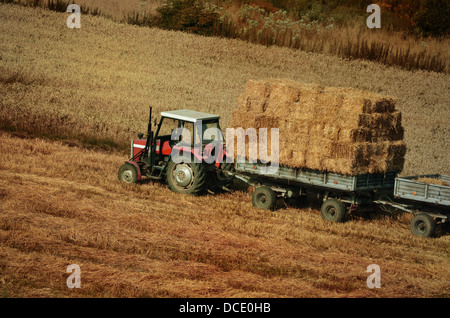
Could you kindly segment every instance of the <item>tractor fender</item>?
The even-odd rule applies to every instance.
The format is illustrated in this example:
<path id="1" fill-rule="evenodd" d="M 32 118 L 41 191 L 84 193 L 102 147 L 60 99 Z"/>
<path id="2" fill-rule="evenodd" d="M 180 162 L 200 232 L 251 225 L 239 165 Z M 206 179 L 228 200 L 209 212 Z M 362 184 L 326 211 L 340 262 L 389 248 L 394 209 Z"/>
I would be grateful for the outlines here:
<path id="1" fill-rule="evenodd" d="M 124 162 L 130 164 L 131 164 L 136 168 L 137 174 L 137 180 L 141 180 L 141 173 L 140 168 L 136 162 L 135 161 L 131 161 L 131 160 L 129 161 Z"/>
<path id="2" fill-rule="evenodd" d="M 189 153 L 196 158 L 201 162 L 203 161 L 203 157 L 199 154 L 195 147 L 191 147 L 181 146 L 175 145 L 172 149 L 172 151 L 170 155 L 172 158 L 174 150 L 180 151 L 183 152 L 187 152 Z"/>

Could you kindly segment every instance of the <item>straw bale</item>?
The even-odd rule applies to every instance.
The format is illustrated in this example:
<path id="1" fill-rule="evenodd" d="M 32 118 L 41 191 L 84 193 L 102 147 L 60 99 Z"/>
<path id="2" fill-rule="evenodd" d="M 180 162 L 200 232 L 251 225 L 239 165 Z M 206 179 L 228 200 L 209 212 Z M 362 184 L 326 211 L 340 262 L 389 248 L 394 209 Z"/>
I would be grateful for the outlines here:
<path id="1" fill-rule="evenodd" d="M 353 143 L 356 142 L 371 142 L 373 139 L 373 132 L 370 130 L 366 128 L 359 128 L 355 129 L 347 128 L 341 128 L 338 133 L 338 136 L 336 140 L 343 142 Z"/>
<path id="2" fill-rule="evenodd" d="M 367 128 L 373 130 L 387 130 L 399 127 L 401 126 L 401 113 L 398 111 L 390 113 L 359 114 L 358 127 L 362 127 Z"/>
<path id="3" fill-rule="evenodd" d="M 232 113 L 232 127 L 242 127 L 267 128 L 267 145 L 270 157 L 271 137 L 270 128 L 279 128 L 279 160 L 280 164 L 296 167 L 333 171 L 348 174 L 385 172 L 389 170 L 402 171 L 406 149 L 402 140 L 404 132 L 401 122 L 401 113 L 395 109 L 395 99 L 351 88 L 331 87 L 326 88 L 313 84 L 305 84 L 288 80 L 269 80 L 267 81 L 248 81 L 245 92 L 238 98 L 238 110 Z"/>
<path id="4" fill-rule="evenodd" d="M 252 81 L 252 80 L 247 82 L 246 87 L 246 91 L 245 95 L 255 97 L 255 98 L 266 99 L 269 95 L 271 91 L 272 85 L 270 82 L 262 81 Z"/>
<path id="5" fill-rule="evenodd" d="M 233 125 L 234 128 L 238 128 L 240 127 L 245 128 L 254 126 L 254 118 L 248 116 L 248 112 L 244 110 L 238 109 L 236 110 L 231 113 L 231 117 Z"/>
<path id="6" fill-rule="evenodd" d="M 395 111 L 395 101 L 393 98 L 389 98 L 370 92 L 353 89 L 345 88 L 332 88 L 335 90 L 340 90 L 343 95 L 342 109 L 345 110 L 358 113 L 363 113 L 367 114 L 374 113 L 380 113 L 391 112 Z"/>
<path id="7" fill-rule="evenodd" d="M 295 149 L 290 152 L 290 156 L 284 157 L 280 156 L 280 161 L 282 163 L 292 162 L 289 165 L 293 167 L 301 168 L 306 166 L 306 150 Z M 287 161 L 281 160 L 281 159 L 285 159 L 285 158 L 289 160 L 285 160 Z"/>
<path id="8" fill-rule="evenodd" d="M 279 128 L 280 124 L 280 120 L 278 117 L 263 115 L 261 116 L 255 116 L 254 123 L 254 125 L 255 123 L 254 128 L 260 129 L 258 128 Z"/>

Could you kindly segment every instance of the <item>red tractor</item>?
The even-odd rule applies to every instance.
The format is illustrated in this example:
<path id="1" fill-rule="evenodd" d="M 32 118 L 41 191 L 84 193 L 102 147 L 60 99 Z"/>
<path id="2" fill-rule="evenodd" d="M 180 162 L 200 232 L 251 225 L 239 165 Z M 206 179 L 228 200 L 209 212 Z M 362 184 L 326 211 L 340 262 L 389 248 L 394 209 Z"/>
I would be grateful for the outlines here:
<path id="1" fill-rule="evenodd" d="M 151 119 L 153 110 L 150 108 L 147 138 L 143 139 L 143 133 L 138 134 L 138 138 L 131 141 L 131 159 L 119 168 L 118 179 L 127 183 L 135 183 L 144 177 L 156 180 L 166 180 L 170 189 L 178 193 L 199 194 L 208 189 L 219 189 L 229 186 L 233 179 L 232 171 L 234 166 L 227 156 L 222 133 L 219 124 L 219 116 L 188 110 L 178 110 L 161 112 L 161 117 L 155 133 L 153 133 Z"/>

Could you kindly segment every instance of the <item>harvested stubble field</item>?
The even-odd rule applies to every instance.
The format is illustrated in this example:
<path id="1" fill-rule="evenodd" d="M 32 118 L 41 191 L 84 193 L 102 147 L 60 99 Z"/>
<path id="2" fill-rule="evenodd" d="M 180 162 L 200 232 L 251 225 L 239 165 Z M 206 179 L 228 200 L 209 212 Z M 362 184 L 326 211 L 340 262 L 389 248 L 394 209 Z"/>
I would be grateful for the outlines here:
<path id="1" fill-rule="evenodd" d="M 153 183 L 126 185 L 118 183 L 116 178 L 117 166 L 124 158 L 121 154 L 94 151 L 38 139 L 17 138 L 7 133 L 0 133 L 1 162 L 0 167 L 0 284 L 3 296 L 14 297 L 289 297 L 449 297 L 449 236 L 432 239 L 415 238 L 409 233 L 408 216 L 371 219 L 361 218 L 340 224 L 322 222 L 319 211 L 308 208 L 283 208 L 274 212 L 258 210 L 251 205 L 251 195 L 243 192 L 198 197 L 174 194 L 164 185 Z M 81 269 L 81 288 L 70 290 L 66 285 L 66 266 L 77 263 Z M 381 269 L 381 289 L 370 289 L 366 286 L 367 266 L 376 263 Z"/>
<path id="2" fill-rule="evenodd" d="M 128 156 L 121 151 L 97 152 L 75 145 L 88 144 L 127 147 L 133 134 L 146 128 L 148 105 L 154 105 L 154 112 L 182 108 L 217 113 L 223 116 L 222 128 L 228 126 L 239 95 L 249 79 L 286 78 L 328 86 L 348 86 L 398 97 L 397 107 L 402 112 L 407 148 L 404 174 L 448 173 L 449 87 L 448 75 L 423 72 L 407 72 L 366 62 L 351 61 L 279 48 L 267 48 L 232 40 L 200 37 L 179 33 L 121 25 L 99 17 L 82 16 L 82 29 L 70 31 L 65 24 L 67 15 L 42 10 L 1 4 L 0 9 L 0 127 L 16 133 L 0 133 L 0 288 L 4 297 L 386 297 L 448 297 L 450 293 L 449 249 L 450 237 L 446 235 L 433 239 L 414 238 L 409 231 L 409 215 L 369 218 L 358 216 L 343 224 L 325 223 L 316 209 L 286 206 L 272 213 L 252 208 L 250 195 L 242 192 L 196 197 L 173 194 L 166 186 L 152 182 L 129 186 L 117 182 L 117 169 Z M 78 263 L 82 272 L 82 288 L 70 290 L 66 285 L 66 267 Z M 377 263 L 381 269 L 382 289 L 368 289 L 366 267 Z M 16 137 L 22 133 L 60 138 L 64 141 Z"/>

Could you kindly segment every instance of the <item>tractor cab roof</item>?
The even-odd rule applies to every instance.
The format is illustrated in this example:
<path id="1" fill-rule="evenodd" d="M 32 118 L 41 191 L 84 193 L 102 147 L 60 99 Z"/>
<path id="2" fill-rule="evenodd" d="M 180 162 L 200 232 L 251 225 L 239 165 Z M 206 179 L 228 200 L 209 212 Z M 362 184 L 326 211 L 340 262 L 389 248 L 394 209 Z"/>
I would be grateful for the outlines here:
<path id="1" fill-rule="evenodd" d="M 218 115 L 216 115 L 199 112 L 191 110 L 184 109 L 182 110 L 167 111 L 161 112 L 161 116 L 167 118 L 189 122 L 196 122 L 200 120 L 205 121 L 213 120 L 217 120 L 221 117 Z"/>

